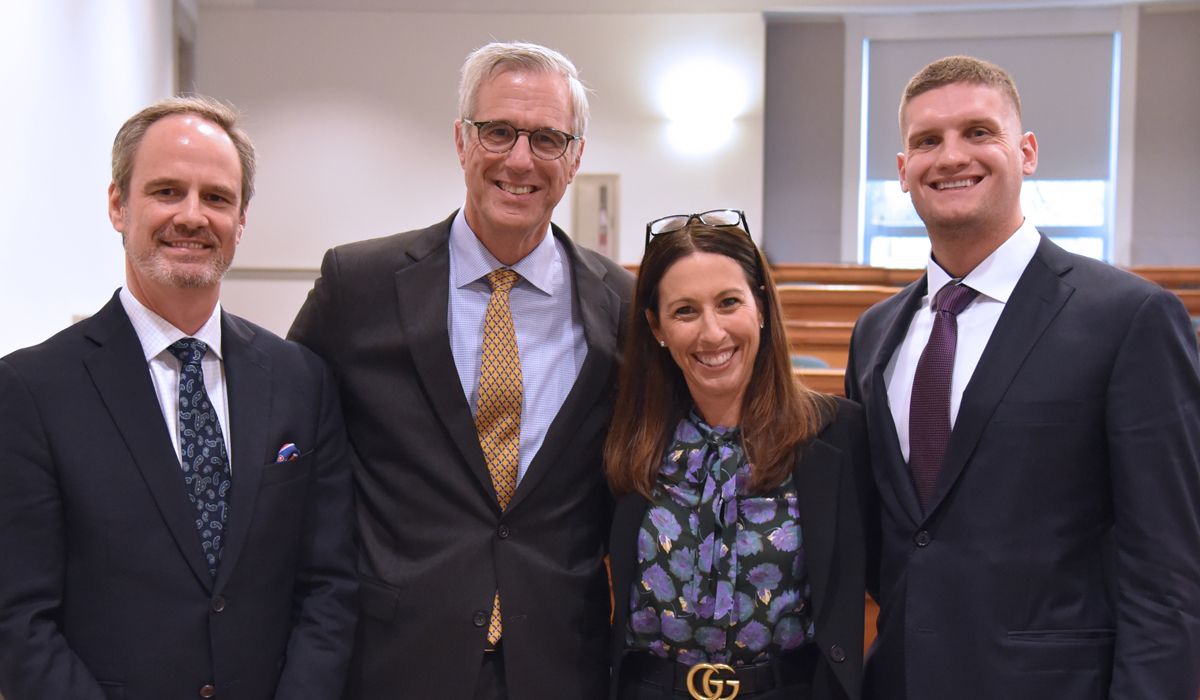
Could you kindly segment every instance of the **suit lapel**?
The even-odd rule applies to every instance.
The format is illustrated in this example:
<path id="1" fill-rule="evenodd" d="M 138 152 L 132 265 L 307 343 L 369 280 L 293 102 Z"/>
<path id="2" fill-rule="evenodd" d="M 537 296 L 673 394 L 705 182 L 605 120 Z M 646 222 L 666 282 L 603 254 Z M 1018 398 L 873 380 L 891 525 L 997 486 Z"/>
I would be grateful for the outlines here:
<path id="1" fill-rule="evenodd" d="M 583 258 L 570 240 L 556 226 L 553 233 L 564 246 L 571 264 L 572 284 L 585 335 L 587 353 L 579 374 L 563 404 L 548 430 L 541 446 L 520 482 L 508 508 L 515 508 L 544 476 L 577 433 L 578 428 L 595 405 L 601 392 L 611 390 L 610 380 L 617 351 L 617 331 L 620 321 L 620 297 L 603 283 L 606 269 Z"/>
<path id="2" fill-rule="evenodd" d="M 891 411 L 884 374 L 893 355 L 906 336 L 909 326 L 926 293 L 927 285 L 926 276 L 919 279 L 893 297 L 897 309 L 889 319 L 876 355 L 872 360 L 871 373 L 863 393 L 875 456 L 886 455 L 883 459 L 876 459 L 874 469 L 881 478 L 875 479 L 880 485 L 887 484 L 892 490 L 891 496 L 916 524 L 923 519 L 922 511 L 907 463 L 903 457 L 895 424 Z"/>
<path id="3" fill-rule="evenodd" d="M 84 358 L 85 366 L 104 404 L 123 439 L 148 488 L 167 527 L 176 541 L 182 557 L 188 562 L 197 578 L 206 589 L 211 590 L 212 578 L 203 556 L 201 542 L 195 523 L 194 511 L 187 497 L 179 460 L 172 445 L 154 389 L 139 338 L 115 295 L 112 300 L 88 322 L 87 336 L 101 347 Z"/>
<path id="4" fill-rule="evenodd" d="M 245 543 L 253 516 L 263 469 L 263 456 L 268 450 L 266 443 L 272 408 L 271 371 L 269 356 L 251 345 L 255 333 L 238 319 L 222 311 L 222 349 L 229 406 L 229 426 L 224 427 L 232 446 L 231 462 L 233 470 L 226 538 L 216 585 L 217 591 L 222 588 L 234 569 Z"/>
<path id="5" fill-rule="evenodd" d="M 1043 236 L 1037 252 L 1022 274 L 1000 317 L 975 370 L 964 391 L 941 471 L 927 511 L 932 513 L 950 490 L 964 468 L 997 406 L 1033 347 L 1059 312 L 1073 291 L 1072 287 L 1061 280 L 1060 275 L 1070 268 L 1070 260 L 1060 249 Z"/>
<path id="6" fill-rule="evenodd" d="M 436 412 L 486 493 L 492 494 L 496 509 L 495 492 L 480 444 L 469 404 L 462 390 L 449 340 L 447 320 L 449 297 L 449 234 L 452 217 L 426 231 L 407 251 L 412 262 L 395 273 L 399 321 L 417 373 Z"/>
<path id="7" fill-rule="evenodd" d="M 638 563 L 637 542 L 640 528 L 650 504 L 643 496 L 635 492 L 624 497 L 616 504 L 610 538 L 610 562 L 615 603 L 613 629 L 618 632 L 614 636 L 614 643 L 618 646 L 613 650 L 618 656 L 623 652 L 625 639 L 624 632 L 629 614 L 629 591 L 633 583 Z"/>
<path id="8" fill-rule="evenodd" d="M 799 451 L 793 470 L 793 479 L 796 490 L 800 524 L 813 608 L 813 622 L 819 627 L 823 625 L 824 603 L 832 569 L 836 531 L 838 498 L 841 460 L 841 450 L 818 438 L 813 440 Z"/>

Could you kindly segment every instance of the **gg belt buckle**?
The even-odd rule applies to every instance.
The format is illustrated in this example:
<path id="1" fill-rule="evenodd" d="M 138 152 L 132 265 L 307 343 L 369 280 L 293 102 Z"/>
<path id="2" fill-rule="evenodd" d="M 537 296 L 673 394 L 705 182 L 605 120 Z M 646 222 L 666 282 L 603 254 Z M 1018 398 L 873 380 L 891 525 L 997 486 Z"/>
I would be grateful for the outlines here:
<path id="1" fill-rule="evenodd" d="M 727 664 L 718 664 L 700 663 L 692 666 L 687 677 L 687 689 L 692 698 L 696 700 L 732 700 L 738 695 L 740 683 L 738 680 L 713 680 L 712 676 L 716 673 L 727 672 L 732 676 L 735 670 Z M 697 672 L 702 672 L 698 687 L 696 681 Z M 727 686 L 731 692 L 728 696 L 723 695 Z"/>

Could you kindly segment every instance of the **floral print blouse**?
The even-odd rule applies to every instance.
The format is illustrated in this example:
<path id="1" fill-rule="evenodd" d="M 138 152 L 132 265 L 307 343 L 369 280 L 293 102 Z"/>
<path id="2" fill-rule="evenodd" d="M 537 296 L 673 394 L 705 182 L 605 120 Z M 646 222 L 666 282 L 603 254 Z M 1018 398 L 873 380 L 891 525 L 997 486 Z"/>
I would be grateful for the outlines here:
<path id="1" fill-rule="evenodd" d="M 777 488 L 758 496 L 745 493 L 751 470 L 741 446 L 739 428 L 709 427 L 693 412 L 679 424 L 659 470 L 659 484 L 639 532 L 637 574 L 631 593 L 627 647 L 632 651 L 643 650 L 684 663 L 750 663 L 799 646 L 812 638 L 813 630 L 796 495 L 790 474 Z"/>

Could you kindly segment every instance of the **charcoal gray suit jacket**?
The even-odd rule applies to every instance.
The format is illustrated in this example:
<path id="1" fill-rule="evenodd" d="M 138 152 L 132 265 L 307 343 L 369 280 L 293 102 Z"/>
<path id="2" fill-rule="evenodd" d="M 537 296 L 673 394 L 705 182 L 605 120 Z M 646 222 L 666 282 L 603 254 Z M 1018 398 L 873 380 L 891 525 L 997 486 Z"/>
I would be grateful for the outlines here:
<path id="1" fill-rule="evenodd" d="M 314 350 L 331 365 L 340 389 L 352 448 L 361 546 L 362 612 L 346 697 L 393 700 L 397 697 L 467 700 L 473 696 L 483 657 L 494 593 L 500 590 L 507 688 L 515 700 L 604 698 L 608 683 L 609 590 L 603 556 L 613 505 L 602 473 L 601 452 L 611 411 L 619 353 L 618 333 L 632 288 L 631 274 L 598 254 L 575 246 L 556 226 L 552 232 L 566 249 L 587 345 L 586 358 L 575 383 L 505 510 L 500 509 L 454 360 L 448 335 L 449 235 L 452 217 L 426 229 L 341 246 L 326 253 L 320 278 L 288 335 Z"/>

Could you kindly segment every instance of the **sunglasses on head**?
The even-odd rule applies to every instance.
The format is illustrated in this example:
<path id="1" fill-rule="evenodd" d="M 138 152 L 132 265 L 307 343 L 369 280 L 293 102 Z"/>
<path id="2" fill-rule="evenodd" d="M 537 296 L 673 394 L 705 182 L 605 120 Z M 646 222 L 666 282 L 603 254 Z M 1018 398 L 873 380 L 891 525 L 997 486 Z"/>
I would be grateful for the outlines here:
<path id="1" fill-rule="evenodd" d="M 749 231 L 744 212 L 740 210 L 728 209 L 717 209 L 688 215 L 673 215 L 657 219 L 646 224 L 646 247 L 654 237 L 675 232 L 686 228 L 692 220 L 697 220 L 706 225 L 717 227 L 740 227 L 749 237 Z"/>

